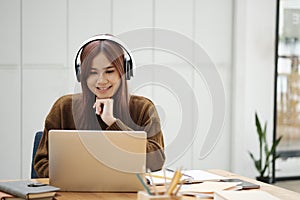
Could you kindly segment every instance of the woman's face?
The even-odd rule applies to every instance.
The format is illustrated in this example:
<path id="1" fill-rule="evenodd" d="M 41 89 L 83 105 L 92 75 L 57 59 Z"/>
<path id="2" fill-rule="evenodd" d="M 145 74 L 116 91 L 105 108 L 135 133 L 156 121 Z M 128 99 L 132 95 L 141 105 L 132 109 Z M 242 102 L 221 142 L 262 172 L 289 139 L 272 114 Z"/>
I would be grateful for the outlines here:
<path id="1" fill-rule="evenodd" d="M 98 55 L 96 55 L 92 61 L 92 65 L 89 73 L 90 73 L 87 79 L 87 85 L 91 92 L 92 91 L 98 98 L 102 99 L 106 98 L 110 98 L 115 94 L 118 89 L 120 85 L 120 75 L 117 69 L 107 58 L 101 51 Z"/>

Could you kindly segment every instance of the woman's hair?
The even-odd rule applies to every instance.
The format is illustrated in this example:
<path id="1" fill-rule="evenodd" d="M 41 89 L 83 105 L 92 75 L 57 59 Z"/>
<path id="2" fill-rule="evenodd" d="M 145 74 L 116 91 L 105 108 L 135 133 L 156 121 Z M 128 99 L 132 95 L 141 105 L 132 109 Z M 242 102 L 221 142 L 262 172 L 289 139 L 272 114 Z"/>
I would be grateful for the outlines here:
<path id="1" fill-rule="evenodd" d="M 124 52 L 122 48 L 116 43 L 112 41 L 108 40 L 98 40 L 91 42 L 84 47 L 81 53 L 80 59 L 81 61 L 81 76 L 82 98 L 81 103 L 79 103 L 75 106 L 79 106 L 76 112 L 77 117 L 75 117 L 76 128 L 79 129 L 91 130 L 92 129 L 101 129 L 93 108 L 96 98 L 94 93 L 88 88 L 87 81 L 88 77 L 89 77 L 93 59 L 97 56 L 100 52 L 104 54 L 107 58 L 117 70 L 120 76 L 120 83 L 119 87 L 113 97 L 114 103 L 114 113 L 115 118 L 119 118 L 124 122 L 130 122 L 131 118 L 129 112 L 129 98 L 127 82 L 125 79 L 124 68 Z"/>

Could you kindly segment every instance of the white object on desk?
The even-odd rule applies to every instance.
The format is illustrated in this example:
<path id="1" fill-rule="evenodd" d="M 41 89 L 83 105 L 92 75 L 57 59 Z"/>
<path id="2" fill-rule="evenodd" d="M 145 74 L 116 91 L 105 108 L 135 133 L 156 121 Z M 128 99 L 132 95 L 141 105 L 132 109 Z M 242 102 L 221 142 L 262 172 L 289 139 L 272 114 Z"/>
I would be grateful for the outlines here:
<path id="1" fill-rule="evenodd" d="M 214 196 L 214 200 L 279 200 L 279 198 L 275 197 L 272 195 L 268 193 L 261 190 L 243 190 L 241 191 L 219 191 L 215 192 Z"/>

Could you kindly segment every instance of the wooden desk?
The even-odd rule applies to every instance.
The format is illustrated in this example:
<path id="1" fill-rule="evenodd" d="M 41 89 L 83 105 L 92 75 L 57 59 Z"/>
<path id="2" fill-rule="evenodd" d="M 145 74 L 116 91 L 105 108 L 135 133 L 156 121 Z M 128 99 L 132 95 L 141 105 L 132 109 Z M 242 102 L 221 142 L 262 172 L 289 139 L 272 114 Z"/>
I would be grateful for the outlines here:
<path id="1" fill-rule="evenodd" d="M 236 178 L 240 179 L 260 185 L 260 189 L 269 193 L 283 200 L 300 199 L 300 193 L 299 193 L 282 188 L 269 184 L 268 184 L 261 182 L 245 177 L 229 172 L 222 170 L 206 170 L 208 171 L 215 174 L 220 175 L 225 177 Z"/>
<path id="2" fill-rule="evenodd" d="M 71 200 L 69 199 L 76 200 L 105 200 L 109 199 L 128 200 L 136 200 L 137 198 L 137 194 L 135 193 L 93 193 L 85 192 L 87 193 L 81 192 L 58 192 L 56 198 L 58 200 Z M 283 200 L 300 199 L 300 193 L 298 193 L 285 189 L 272 185 L 263 183 L 252 179 L 235 174 L 227 171 L 213 169 L 215 170 L 207 170 L 208 172 L 216 174 L 222 176 L 230 178 L 236 178 L 240 179 L 257 184 L 258 184 L 262 187 L 260 189 L 269 193 Z M 193 197 L 188 197 L 184 196 L 183 200 L 191 200 L 196 199 Z M 44 182 L 48 182 L 48 179 L 38 179 L 39 181 Z"/>

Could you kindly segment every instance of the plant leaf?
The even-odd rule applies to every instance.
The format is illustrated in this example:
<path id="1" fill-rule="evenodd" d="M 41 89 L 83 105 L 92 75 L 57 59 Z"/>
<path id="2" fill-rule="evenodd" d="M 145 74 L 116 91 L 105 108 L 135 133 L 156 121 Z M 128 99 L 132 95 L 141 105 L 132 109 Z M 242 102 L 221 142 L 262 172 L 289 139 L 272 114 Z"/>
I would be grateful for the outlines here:
<path id="1" fill-rule="evenodd" d="M 255 111 L 255 120 L 257 131 L 259 138 L 260 143 L 261 145 L 263 136 L 262 133 L 263 135 L 262 131 L 261 124 L 258 117 L 257 113 Z"/>
<path id="2" fill-rule="evenodd" d="M 262 175 L 263 175 L 267 168 L 268 170 L 269 166 L 269 165 L 271 161 L 269 161 L 270 156 L 271 156 L 275 153 L 276 149 L 277 146 L 282 138 L 282 136 L 279 137 L 279 138 L 275 140 L 275 141 L 272 145 L 270 150 L 268 149 L 265 150 L 266 157 L 265 160 L 265 165 L 262 171 Z M 278 158 L 278 154 L 277 157 L 275 154 L 275 158 L 272 159 L 274 159 Z"/>
<path id="3" fill-rule="evenodd" d="M 256 160 L 251 152 L 249 152 L 250 157 L 251 157 L 254 162 L 255 166 L 259 173 L 261 172 L 261 160 L 260 159 Z"/>
<path id="4" fill-rule="evenodd" d="M 282 138 L 282 136 L 279 137 L 279 138 L 275 140 L 275 141 L 272 145 L 270 151 L 271 154 L 274 154 L 276 150 L 276 148 L 281 140 Z"/>

